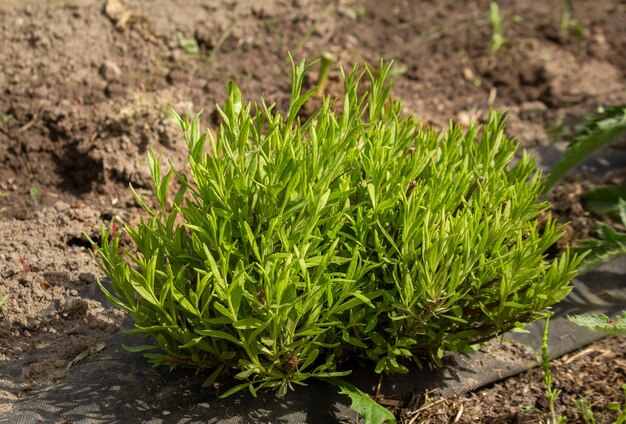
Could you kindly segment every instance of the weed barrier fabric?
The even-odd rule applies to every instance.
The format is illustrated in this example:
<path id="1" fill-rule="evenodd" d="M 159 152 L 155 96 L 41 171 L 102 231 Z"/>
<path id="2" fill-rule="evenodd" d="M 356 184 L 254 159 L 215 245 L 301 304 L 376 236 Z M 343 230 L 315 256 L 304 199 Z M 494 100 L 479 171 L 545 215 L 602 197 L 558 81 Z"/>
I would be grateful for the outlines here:
<path id="1" fill-rule="evenodd" d="M 308 387 L 298 387 L 281 399 L 272 392 L 262 392 L 256 399 L 244 391 L 225 399 L 219 399 L 214 389 L 201 387 L 206 376 L 187 369 L 177 369 L 172 372 L 166 367 L 153 368 L 140 354 L 126 352 L 121 347 L 122 343 L 133 345 L 141 343 L 141 339 L 118 333 L 107 342 L 104 349 L 71 368 L 65 378 L 48 388 L 28 393 L 16 400 L 0 399 L 5 405 L 0 411 L 0 423 L 18 424 L 67 422 L 84 424 L 115 423 L 332 423 L 356 417 L 348 406 L 351 401 L 334 387 L 321 381 L 311 381 Z M 445 397 L 472 391 L 536 366 L 541 353 L 543 322 L 539 321 L 528 325 L 529 333 L 509 333 L 504 338 L 514 341 L 518 354 L 496 349 L 493 353 L 481 351 L 473 355 L 455 355 L 447 358 L 442 369 L 414 369 L 407 375 L 384 376 L 380 394 L 387 399 L 404 400 L 428 390 Z M 575 326 L 566 319 L 567 314 L 598 313 L 614 315 L 626 308 L 626 258 L 621 258 L 582 275 L 573 282 L 574 289 L 568 297 L 554 308 L 556 313 L 550 324 L 550 347 L 552 356 L 557 357 L 585 346 L 603 337 L 601 333 Z M 23 366 L 39 355 L 45 355 L 45 351 L 36 351 L 20 361 L 6 362 L 0 365 L 0 393 L 16 392 Z M 346 380 L 368 393 L 372 393 L 380 380 L 371 367 L 356 368 Z M 89 286 L 83 295 L 105 302 L 97 287 Z"/>

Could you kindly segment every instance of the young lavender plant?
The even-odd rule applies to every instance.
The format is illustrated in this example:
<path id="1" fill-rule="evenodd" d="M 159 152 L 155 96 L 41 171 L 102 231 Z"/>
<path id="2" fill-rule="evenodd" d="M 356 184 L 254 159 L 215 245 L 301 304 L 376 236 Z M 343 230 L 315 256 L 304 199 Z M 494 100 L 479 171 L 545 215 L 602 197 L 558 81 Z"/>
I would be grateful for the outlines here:
<path id="1" fill-rule="evenodd" d="M 228 84 L 228 99 L 219 112 L 223 122 L 215 132 L 200 130 L 199 118 L 178 118 L 189 150 L 189 176 L 172 168 L 162 172 L 160 156 L 150 153 L 148 157 L 158 207 L 152 210 L 138 197 L 149 218 L 138 225 L 124 227 L 136 246 L 136 252 L 120 250 L 119 231 L 113 237 L 105 229 L 94 256 L 112 283 L 112 292 L 101 286 L 111 303 L 129 312 L 136 326 L 129 332 L 153 336 L 154 345 L 134 347 L 155 364 L 190 366 L 208 370 L 207 385 L 228 374 L 240 381 L 222 396 L 247 388 L 253 393 L 268 387 L 281 393 L 312 378 L 333 379 L 351 372 L 337 365 L 350 355 L 369 359 L 377 373 L 406 372 L 408 364 L 429 358 L 439 364 L 446 352 L 468 351 L 474 345 L 541 316 L 538 311 L 565 298 L 580 259 L 566 251 L 557 259 L 546 260 L 546 251 L 563 232 L 550 218 L 540 231 L 536 219 L 549 205 L 537 202 L 543 186 L 534 159 L 525 154 L 513 165 L 517 145 L 504 135 L 504 117 L 493 113 L 484 127 L 452 127 L 440 133 L 401 113 L 401 104 L 390 97 L 390 63 L 381 63 L 378 73 L 356 67 L 343 76 L 345 92 L 339 109 L 327 95 L 309 119 L 301 120 L 298 112 L 316 91 L 302 92 L 304 77 L 311 65 L 292 63 L 292 99 L 285 115 L 268 105 L 245 102 L 235 83 Z M 169 197 L 171 182 L 179 188 Z M 358 89 L 367 83 L 367 92 Z"/>

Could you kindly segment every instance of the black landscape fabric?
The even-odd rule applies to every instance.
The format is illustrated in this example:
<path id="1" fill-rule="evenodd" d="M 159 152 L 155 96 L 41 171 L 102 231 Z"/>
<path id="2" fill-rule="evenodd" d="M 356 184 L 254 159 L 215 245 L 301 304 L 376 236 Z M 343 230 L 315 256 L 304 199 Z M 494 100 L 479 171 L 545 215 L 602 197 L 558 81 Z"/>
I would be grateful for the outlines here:
<path id="1" fill-rule="evenodd" d="M 4 406 L 0 413 L 0 423 L 28 424 L 61 422 L 86 424 L 115 423 L 330 423 L 356 417 L 349 407 L 349 398 L 339 394 L 336 388 L 321 381 L 313 381 L 308 387 L 298 387 L 281 399 L 272 392 L 263 392 L 256 398 L 244 391 L 225 399 L 219 399 L 214 389 L 201 387 L 206 376 L 182 369 L 171 372 L 166 367 L 152 368 L 140 354 L 123 351 L 121 344 L 135 345 L 141 340 L 120 333 L 110 339 L 103 350 L 70 369 L 66 378 L 45 389 L 28 393 L 18 399 L 0 399 Z M 519 373 L 537 364 L 541 349 L 543 321 L 528 325 L 529 333 L 513 333 L 505 335 L 504 339 L 513 340 L 519 354 L 506 354 L 506 348 L 479 352 L 471 356 L 457 355 L 447 358 L 442 369 L 414 369 L 407 375 L 385 376 L 382 381 L 381 395 L 388 399 L 407 400 L 412 394 L 432 390 L 443 397 L 465 393 Z M 580 348 L 601 338 L 603 334 L 575 326 L 565 318 L 568 314 L 593 313 L 617 314 L 626 307 L 626 258 L 621 258 L 582 275 L 573 282 L 574 288 L 569 297 L 555 307 L 556 316 L 550 323 L 550 348 L 552 356 L 556 357 Z M 0 364 L 0 398 L 19 382 L 23 366 L 38 355 L 45 355 L 45 350 L 37 350 L 25 359 Z M 365 392 L 372 393 L 380 378 L 368 367 L 355 369 L 347 380 Z M 104 298 L 94 285 L 84 293 L 104 302 Z"/>

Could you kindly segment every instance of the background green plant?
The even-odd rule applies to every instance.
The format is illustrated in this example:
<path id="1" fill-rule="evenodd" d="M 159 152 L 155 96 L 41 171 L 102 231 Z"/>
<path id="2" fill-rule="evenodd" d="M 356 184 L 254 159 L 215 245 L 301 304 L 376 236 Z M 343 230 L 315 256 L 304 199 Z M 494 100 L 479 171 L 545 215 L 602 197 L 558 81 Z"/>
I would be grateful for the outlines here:
<path id="1" fill-rule="evenodd" d="M 582 418 L 586 424 L 598 424 L 605 421 L 599 421 L 596 417 L 589 404 L 588 400 L 584 399 L 580 399 L 575 402 L 581 414 Z M 611 411 L 616 411 L 618 414 L 617 418 L 611 424 L 626 424 L 626 384 L 622 384 L 622 388 L 624 395 L 624 401 L 621 407 L 618 403 L 614 402 L 609 404 L 606 408 Z"/>
<path id="2" fill-rule="evenodd" d="M 584 24 L 573 18 L 572 15 L 574 9 L 572 0 L 563 0 L 561 3 L 561 9 L 559 19 L 559 32 L 562 37 L 566 37 L 571 34 L 576 36 L 580 38 L 584 38 L 585 34 L 585 28 Z"/>
<path id="3" fill-rule="evenodd" d="M 542 337 L 542 347 L 541 364 L 544 377 L 545 393 L 549 408 L 549 415 L 546 421 L 549 424 L 556 424 L 565 422 L 566 417 L 556 413 L 555 403 L 561 394 L 561 390 L 553 387 L 554 377 L 550 369 L 550 359 L 548 337 L 550 317 L 554 314 L 548 311 L 545 318 L 544 329 Z M 602 314 L 598 315 L 584 314 L 573 316 L 568 316 L 569 320 L 578 325 L 600 331 L 611 336 L 618 336 L 626 333 L 626 311 L 622 317 L 618 316 L 613 320 Z M 588 424 L 597 424 L 598 420 L 587 400 L 583 398 L 574 400 L 583 421 Z M 617 402 L 611 402 L 607 406 L 608 411 L 615 411 L 619 414 L 612 424 L 626 424 L 626 384 L 622 384 L 622 388 L 624 393 L 624 402 L 622 408 Z"/>
<path id="4" fill-rule="evenodd" d="M 584 123 L 577 127 L 577 133 L 574 140 L 568 147 L 564 153 L 563 158 L 553 166 L 546 179 L 545 186 L 545 193 L 549 192 L 554 186 L 559 181 L 573 168 L 600 148 L 611 142 L 620 135 L 626 132 L 626 106 L 616 106 L 600 110 L 598 114 L 588 117 Z"/>
<path id="5" fill-rule="evenodd" d="M 407 372 L 406 360 L 419 361 L 427 355 L 438 364 L 446 351 L 472 351 L 472 346 L 539 317 L 540 310 L 564 298 L 581 259 L 566 252 L 554 260 L 546 260 L 545 252 L 562 234 L 551 218 L 540 232 L 536 220 L 549 204 L 536 202 L 542 190 L 542 176 L 535 172 L 536 160 L 525 154 L 513 166 L 516 144 L 504 135 L 504 117 L 494 113 L 483 128 L 471 127 L 465 132 L 453 125 L 444 134 L 419 125 L 414 117 L 400 116 L 401 104 L 390 98 L 387 80 L 392 65 L 382 63 L 377 74 L 356 68 L 343 75 L 345 91 L 342 105 L 326 96 L 311 117 L 302 122 L 298 112 L 316 91 L 302 92 L 304 76 L 311 65 L 293 64 L 291 103 L 285 115 L 264 104 L 245 103 L 237 86 L 230 82 L 225 106 L 218 109 L 223 121 L 216 133 L 200 131 L 199 118 L 179 120 L 189 151 L 190 177 L 173 169 L 161 171 L 161 156 L 150 153 L 148 159 L 158 205 L 153 211 L 137 196 L 150 218 L 135 227 L 124 227 L 136 245 L 137 252 L 120 251 L 119 236 L 103 229 L 101 246 L 95 246 L 98 263 L 111 280 L 113 292 L 102 289 L 113 304 L 129 312 L 136 324 L 130 333 L 152 335 L 155 345 L 127 348 L 144 353 L 153 364 L 184 365 L 213 370 L 204 384 L 210 384 L 227 371 L 243 382 L 228 389 L 223 397 L 247 387 L 254 394 L 261 388 L 275 388 L 280 394 L 312 377 L 329 379 L 348 374 L 336 365 L 350 355 L 371 359 L 377 372 Z M 359 84 L 368 84 L 368 93 L 360 95 Z M 170 201 L 170 182 L 179 188 Z"/>
<path id="6" fill-rule="evenodd" d="M 503 17 L 500 12 L 499 6 L 497 2 L 490 2 L 490 9 L 489 20 L 491 24 L 492 30 L 492 34 L 490 46 L 491 53 L 497 53 L 504 47 L 510 44 L 510 40 L 504 36 L 504 21 Z"/>
<path id="7" fill-rule="evenodd" d="M 596 236 L 582 241 L 577 249 L 579 251 L 589 251 L 581 265 L 581 269 L 589 269 L 623 255 L 626 254 L 626 233 L 618 231 L 614 226 L 598 221 L 596 224 Z M 626 200 L 619 198 L 617 211 L 622 225 L 626 227 Z"/>
<path id="8" fill-rule="evenodd" d="M 626 131 L 626 106 L 621 105 L 599 110 L 598 114 L 587 117 L 584 123 L 577 126 L 575 139 L 567 148 L 561 160 L 555 164 L 546 179 L 545 191 L 549 192 L 569 171 L 602 147 L 610 143 Z M 615 226 L 597 221 L 596 226 L 596 237 L 582 241 L 575 251 L 586 252 L 586 256 L 580 264 L 580 270 L 586 270 L 611 260 L 626 253 L 626 234 L 617 230 Z M 626 226 L 626 187 L 614 185 L 583 193 L 581 200 L 585 208 L 599 215 L 606 215 L 620 220 L 622 225 Z M 608 335 L 617 336 L 626 333 L 626 311 L 622 315 L 611 318 L 603 314 L 583 314 L 567 317 L 570 321 L 580 326 L 603 332 Z M 542 347 L 542 366 L 546 388 L 546 395 L 550 408 L 549 423 L 561 422 L 566 418 L 555 413 L 554 404 L 561 392 L 552 388 L 553 376 L 549 368 L 550 358 L 548 352 L 548 327 L 550 314 L 545 322 Z M 598 422 L 586 399 L 579 399 L 575 401 L 584 423 L 594 424 Z M 625 399 L 623 408 L 616 403 L 609 404 L 608 409 L 619 412 L 614 424 L 626 423 L 626 385 L 623 385 Z"/>
<path id="9" fill-rule="evenodd" d="M 624 311 L 621 316 L 617 316 L 614 318 L 610 318 L 603 314 L 582 314 L 568 317 L 569 320 L 580 326 L 603 332 L 608 335 L 615 336 L 626 334 L 626 311 Z"/>
<path id="10" fill-rule="evenodd" d="M 600 148 L 612 142 L 618 137 L 626 132 L 626 106 L 622 105 L 599 110 L 599 114 L 587 117 L 584 123 L 577 127 L 577 134 L 572 144 L 568 147 L 560 161 L 555 164 L 547 178 L 546 191 L 550 190 L 570 170 Z M 580 270 L 587 270 L 620 256 L 626 254 L 626 233 L 620 231 L 613 225 L 598 221 L 596 225 L 596 236 L 582 241 L 575 250 L 588 253 L 580 265 Z M 585 208 L 599 215 L 604 215 L 617 221 L 626 227 L 626 185 L 611 185 L 581 194 L 581 200 Z M 568 318 L 579 325 L 591 328 L 611 334 L 620 333 L 625 325 L 622 318 L 611 320 L 604 315 L 585 314 Z"/>

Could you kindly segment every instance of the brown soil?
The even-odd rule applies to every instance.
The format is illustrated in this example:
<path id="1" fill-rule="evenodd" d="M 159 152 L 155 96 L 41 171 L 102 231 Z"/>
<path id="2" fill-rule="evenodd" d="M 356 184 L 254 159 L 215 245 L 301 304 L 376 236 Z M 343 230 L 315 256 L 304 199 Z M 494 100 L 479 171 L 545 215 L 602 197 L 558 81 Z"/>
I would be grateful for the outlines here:
<path id="1" fill-rule="evenodd" d="M 76 0 L 5 0 L 0 3 L 0 203 L 0 286 L 6 301 L 0 310 L 0 360 L 22 358 L 34 349 L 47 349 L 49 355 L 30 364 L 14 395 L 61 379 L 69 361 L 117 331 L 122 315 L 80 295 L 101 273 L 91 259 L 84 233 L 94 236 L 117 215 L 132 223 L 143 215 L 127 186 L 130 182 L 141 194 L 151 187 L 145 159 L 147 149 L 165 150 L 172 163 L 183 164 L 186 148 L 172 119 L 165 113 L 170 107 L 182 114 L 204 109 L 203 124 L 218 123 L 214 105 L 223 101 L 228 80 L 236 80 L 248 98 L 265 98 L 284 109 L 289 93 L 287 51 L 298 58 L 316 59 L 322 50 L 333 54 L 342 64 L 375 63 L 382 57 L 396 60 L 395 95 L 403 100 L 407 112 L 443 128 L 450 118 L 461 124 L 484 120 L 490 107 L 509 110 L 509 132 L 527 147 L 558 141 L 581 117 L 602 105 L 625 103 L 626 52 L 626 3 L 616 0 L 574 2 L 572 31 L 563 35 L 559 30 L 562 1 L 514 0 L 500 2 L 509 45 L 496 54 L 490 52 L 489 0 L 425 2 L 336 0 L 327 5 L 309 0 L 204 0 L 100 1 Z M 624 382 L 624 339 L 602 342 L 574 362 L 560 361 L 556 367 L 556 379 L 567 391 L 563 403 L 576 394 L 600 399 L 593 408 L 620 399 L 618 381 Z M 511 422 L 527 404 L 546 413 L 538 372 L 531 372 L 487 390 L 438 405 L 448 423 L 463 406 L 460 422 Z M 555 190 L 556 210 L 561 220 L 573 220 L 573 239 L 588 235 L 595 218 L 579 208 L 579 182 Z M 187 38 L 197 42 L 198 53 L 188 53 L 182 46 Z M 570 384 L 585 369 L 585 391 Z M 337 91 L 339 71 L 334 67 L 328 89 Z"/>

